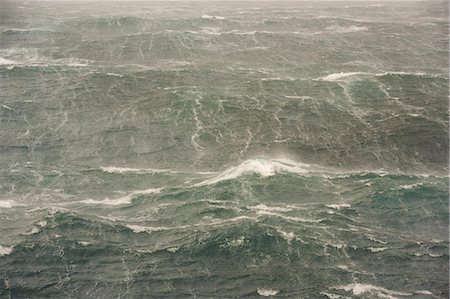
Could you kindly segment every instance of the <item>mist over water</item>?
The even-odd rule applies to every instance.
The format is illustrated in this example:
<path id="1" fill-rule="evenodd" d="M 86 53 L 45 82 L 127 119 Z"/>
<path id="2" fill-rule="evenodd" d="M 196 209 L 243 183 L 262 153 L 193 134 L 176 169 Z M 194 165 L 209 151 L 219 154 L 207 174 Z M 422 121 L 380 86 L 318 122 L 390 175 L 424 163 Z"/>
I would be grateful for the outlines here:
<path id="1" fill-rule="evenodd" d="M 448 298 L 448 88 L 448 3 L 436 1 L 340 2 L 42 2 L 0 1 L 0 298 L 259 298 Z"/>

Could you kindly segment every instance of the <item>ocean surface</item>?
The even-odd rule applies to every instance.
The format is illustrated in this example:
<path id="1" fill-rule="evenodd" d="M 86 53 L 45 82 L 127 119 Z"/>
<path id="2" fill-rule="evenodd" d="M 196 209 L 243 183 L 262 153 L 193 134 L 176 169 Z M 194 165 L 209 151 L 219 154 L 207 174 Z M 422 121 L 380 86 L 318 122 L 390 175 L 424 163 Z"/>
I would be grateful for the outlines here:
<path id="1" fill-rule="evenodd" d="M 448 124 L 449 55 L 448 1 L 332 2 L 30 2 L 0 1 L 0 298 L 441 298 L 449 297 Z"/>

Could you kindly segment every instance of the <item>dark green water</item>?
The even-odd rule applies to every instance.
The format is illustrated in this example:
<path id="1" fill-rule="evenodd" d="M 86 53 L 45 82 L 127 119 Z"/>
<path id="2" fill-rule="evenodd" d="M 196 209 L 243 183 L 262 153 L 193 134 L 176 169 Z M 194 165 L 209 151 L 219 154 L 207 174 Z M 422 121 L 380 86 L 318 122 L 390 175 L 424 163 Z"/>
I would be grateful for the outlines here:
<path id="1" fill-rule="evenodd" d="M 41 2 L 1 1 L 0 6 L 0 298 L 254 298 L 265 296 L 280 298 L 449 298 L 448 198 L 448 3 L 439 1 L 393 2 L 149 2 Z"/>

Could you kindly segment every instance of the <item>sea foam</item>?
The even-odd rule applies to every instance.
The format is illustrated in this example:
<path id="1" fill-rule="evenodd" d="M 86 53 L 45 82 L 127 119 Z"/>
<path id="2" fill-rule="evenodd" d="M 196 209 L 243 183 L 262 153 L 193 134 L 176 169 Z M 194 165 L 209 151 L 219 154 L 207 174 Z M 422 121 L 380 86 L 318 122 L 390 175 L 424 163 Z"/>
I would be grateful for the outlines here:
<path id="1" fill-rule="evenodd" d="M 428 77 L 432 78 L 443 77 L 440 75 L 432 74 L 428 74 L 421 72 L 413 72 L 391 71 L 388 71 L 379 73 L 359 72 L 345 72 L 333 73 L 323 77 L 317 78 L 314 80 L 319 81 L 336 82 L 356 79 L 357 80 L 363 77 L 373 77 L 396 76 L 409 76 L 424 77 Z"/>
<path id="2" fill-rule="evenodd" d="M 144 195 L 157 194 L 161 192 L 162 188 L 149 188 L 151 189 L 134 191 L 127 195 L 119 198 L 114 199 L 110 199 L 98 200 L 88 199 L 81 201 L 81 203 L 90 204 L 98 204 L 115 206 L 116 205 L 123 205 L 130 204 L 135 196 L 142 195 Z"/>
<path id="3" fill-rule="evenodd" d="M 272 289 L 258 288 L 257 291 L 257 293 L 261 296 L 267 297 L 277 295 L 279 292 L 279 290 Z"/>
<path id="4" fill-rule="evenodd" d="M 410 296 L 414 294 L 408 293 L 395 291 L 386 289 L 386 288 L 376 286 L 368 284 L 353 283 L 353 284 L 344 285 L 335 287 L 335 289 L 342 290 L 349 292 L 351 291 L 354 295 L 358 296 L 365 295 L 367 296 L 371 294 L 373 295 L 375 294 L 379 297 L 392 299 L 397 298 L 394 296 Z"/>
<path id="5" fill-rule="evenodd" d="M 3 256 L 11 254 L 11 253 L 13 249 L 13 247 L 8 247 L 0 245 L 0 256 Z"/>
<path id="6" fill-rule="evenodd" d="M 0 65 L 12 65 L 17 63 L 17 62 L 10 60 L 0 57 Z"/>
<path id="7" fill-rule="evenodd" d="M 210 20 L 224 20 L 225 18 L 226 17 L 217 16 L 213 16 L 205 14 L 206 15 L 202 15 L 201 18 L 201 19 Z"/>
<path id="8" fill-rule="evenodd" d="M 355 76 L 366 75 L 371 75 L 370 73 L 364 72 L 340 72 L 338 73 L 333 73 L 329 75 L 316 79 L 317 80 L 332 82 L 341 81 L 344 79 Z"/>
<path id="9" fill-rule="evenodd" d="M 177 172 L 169 169 L 157 169 L 149 168 L 145 169 L 139 168 L 119 167 L 113 166 L 107 166 L 103 167 L 103 166 L 99 168 L 104 172 L 107 173 L 118 174 L 135 173 L 140 174 L 144 174 L 165 173 L 175 173 Z"/>
<path id="10" fill-rule="evenodd" d="M 341 210 L 339 209 L 345 208 L 349 208 L 352 206 L 349 204 L 344 203 L 340 204 L 328 204 L 327 207 L 334 209 Z"/>
<path id="11" fill-rule="evenodd" d="M 326 28 L 328 31 L 332 31 L 334 33 L 352 33 L 356 32 L 367 31 L 368 29 L 367 27 L 361 26 L 354 26 L 356 25 L 350 26 L 338 26 L 334 25 Z"/>
<path id="12" fill-rule="evenodd" d="M 16 202 L 13 200 L 1 200 L 0 203 L 0 208 L 11 208 L 15 206 L 21 206 L 23 205 Z"/>
<path id="13" fill-rule="evenodd" d="M 262 177 L 269 177 L 274 175 L 277 173 L 292 173 L 302 175 L 308 174 L 310 171 L 311 165 L 303 163 L 291 161 L 286 159 L 266 159 L 261 158 L 257 159 L 252 159 L 244 161 L 239 166 L 231 167 L 218 174 L 218 175 L 194 185 L 197 186 L 213 185 L 219 182 L 237 178 L 246 174 L 256 174 Z"/>

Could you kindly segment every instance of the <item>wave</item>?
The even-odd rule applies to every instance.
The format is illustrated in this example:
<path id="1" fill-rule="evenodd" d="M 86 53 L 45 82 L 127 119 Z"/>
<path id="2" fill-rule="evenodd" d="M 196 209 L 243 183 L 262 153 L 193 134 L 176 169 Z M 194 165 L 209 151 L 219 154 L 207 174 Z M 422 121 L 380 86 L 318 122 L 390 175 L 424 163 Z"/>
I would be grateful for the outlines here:
<path id="1" fill-rule="evenodd" d="M 12 253 L 13 247 L 8 247 L 0 245 L 0 256 L 3 256 L 8 255 Z"/>
<path id="2" fill-rule="evenodd" d="M 26 235 L 31 235 L 39 233 L 42 229 L 46 227 L 48 223 L 46 220 L 41 220 L 40 222 L 39 220 L 31 230 L 23 234 Z"/>
<path id="3" fill-rule="evenodd" d="M 379 252 L 385 251 L 386 250 L 390 248 L 387 247 L 368 247 L 367 249 L 372 252 L 374 253 Z"/>
<path id="4" fill-rule="evenodd" d="M 423 290 L 411 291 L 411 293 L 389 290 L 385 288 L 376 286 L 369 284 L 354 283 L 351 284 L 334 287 L 334 289 L 343 290 L 347 292 L 351 291 L 354 295 L 358 296 L 365 295 L 375 295 L 380 298 L 388 298 L 392 299 L 399 298 L 395 296 L 411 296 L 415 294 L 424 295 L 428 295 L 433 296 L 433 293 L 427 290 Z M 333 297 L 338 299 L 340 297 Z"/>
<path id="5" fill-rule="evenodd" d="M 117 166 L 102 166 L 101 165 L 100 170 L 106 173 L 115 174 L 160 174 L 164 173 L 173 174 L 186 174 L 186 172 L 169 169 L 143 168 L 115 167 Z M 193 172 L 189 172 L 189 174 L 202 175 L 207 175 L 216 174 L 217 172 L 200 171 L 197 171 Z"/>
<path id="6" fill-rule="evenodd" d="M 339 210 L 343 208 L 349 208 L 352 206 L 349 204 L 344 203 L 340 204 L 330 204 L 326 205 L 328 208 L 335 209 Z"/>
<path id="7" fill-rule="evenodd" d="M 299 223 L 320 223 L 325 219 L 308 219 L 300 217 L 287 216 L 280 213 L 274 212 L 270 210 L 264 209 L 255 209 L 251 206 L 250 209 L 253 208 L 257 216 L 256 215 L 257 218 L 261 216 L 274 217 L 282 219 L 283 221 Z"/>
<path id="8" fill-rule="evenodd" d="M 276 212 L 289 212 L 293 210 L 291 207 L 285 207 L 269 206 L 262 204 L 258 204 L 260 205 L 246 207 L 248 208 L 248 209 L 256 211 Z"/>
<path id="9" fill-rule="evenodd" d="M 318 176 L 329 179 L 336 178 L 350 178 L 354 176 L 359 177 L 363 177 L 369 175 L 373 175 L 381 177 L 386 176 L 430 177 L 431 176 L 438 178 L 445 178 L 448 176 L 440 176 L 436 174 L 417 174 L 397 172 L 388 172 L 384 170 L 342 170 L 331 168 L 327 168 L 322 166 L 293 161 L 288 159 L 255 158 L 244 161 L 237 166 L 230 167 L 219 173 L 202 173 L 205 174 L 215 174 L 214 176 L 193 185 L 193 187 L 200 187 L 214 185 L 221 182 L 238 178 L 247 175 L 256 175 L 263 178 L 274 176 L 278 174 L 292 174 L 300 176 Z M 349 205 L 344 203 L 340 205 L 330 205 L 329 208 L 347 208 Z"/>
<path id="10" fill-rule="evenodd" d="M 49 29 L 39 28 L 11 28 L 1 32 L 1 34 L 6 34 L 4 35 L 10 34 L 14 34 L 33 33 L 57 33 L 54 31 Z"/>
<path id="11" fill-rule="evenodd" d="M 416 183 L 414 184 L 408 184 L 402 185 L 401 184 L 400 189 L 409 190 L 413 189 L 417 187 L 419 187 L 423 185 L 422 183 Z"/>
<path id="12" fill-rule="evenodd" d="M 178 187 L 185 188 L 190 188 L 210 186 L 222 182 L 236 179 L 248 175 L 256 175 L 263 178 L 286 174 L 307 177 L 318 176 L 327 179 L 363 178 L 367 176 L 374 176 L 378 177 L 391 176 L 401 176 L 426 178 L 430 177 L 441 178 L 445 178 L 448 176 L 441 176 L 437 174 L 425 174 L 394 172 L 389 172 L 383 169 L 373 170 L 344 170 L 312 164 L 303 163 L 281 158 L 276 159 L 264 158 L 247 159 L 236 166 L 229 167 L 222 171 L 188 171 L 167 169 L 141 168 L 118 167 L 114 166 L 100 167 L 101 171 L 111 174 L 140 174 L 138 175 L 171 174 L 183 176 L 194 176 L 201 181 L 191 185 L 183 185 Z M 327 206 L 333 209 L 349 208 L 350 206 L 346 203 L 340 204 L 331 204 Z M 401 189 L 409 189 L 421 186 L 419 185 L 402 185 Z"/>
<path id="13" fill-rule="evenodd" d="M 265 297 L 268 297 L 277 295 L 279 292 L 279 290 L 272 289 L 258 288 L 257 291 L 258 294 Z"/>
<path id="14" fill-rule="evenodd" d="M 22 206 L 24 205 L 16 202 L 17 201 L 11 200 L 1 200 L 0 203 L 0 208 L 12 208 L 16 206 Z"/>
<path id="15" fill-rule="evenodd" d="M 248 31 L 238 30 L 234 29 L 229 31 L 220 31 L 220 27 L 201 27 L 200 30 L 179 30 L 167 29 L 159 31 L 150 31 L 134 33 L 121 34 L 116 36 L 116 38 L 131 37 L 161 36 L 170 35 L 179 35 L 183 36 L 188 34 L 193 35 L 223 36 L 232 35 L 243 36 L 266 35 L 294 35 L 309 34 L 305 32 L 295 31 L 276 31 L 258 30 Z M 268 49 L 265 47 L 254 47 L 261 49 Z"/>
<path id="16" fill-rule="evenodd" d="M 10 65 L 19 64 L 15 61 L 11 60 L 0 57 L 0 65 Z"/>
<path id="17" fill-rule="evenodd" d="M 220 16 L 213 16 L 205 14 L 206 15 L 202 15 L 201 18 L 201 19 L 208 20 L 223 20 L 227 18 Z"/>
<path id="18" fill-rule="evenodd" d="M 342 72 L 338 73 L 333 73 L 329 75 L 319 78 L 316 79 L 316 80 L 333 82 L 337 81 L 341 81 L 341 79 L 342 79 L 355 76 L 368 75 L 372 75 L 371 73 L 363 72 Z"/>
<path id="19" fill-rule="evenodd" d="M 195 187 L 213 185 L 225 180 L 235 179 L 243 175 L 250 174 L 256 174 L 262 177 L 269 177 L 279 173 L 291 173 L 303 175 L 307 174 L 311 171 L 313 167 L 312 165 L 293 161 L 285 159 L 269 159 L 259 158 L 257 159 L 252 159 L 244 161 L 240 165 L 233 167 L 227 169 L 215 176 L 194 185 Z"/>
<path id="20" fill-rule="evenodd" d="M 338 286 L 334 287 L 335 289 L 342 290 L 349 292 L 351 291 L 355 296 L 370 295 L 375 295 L 378 297 L 388 298 L 392 299 L 397 298 L 394 296 L 411 296 L 414 294 L 410 293 L 400 292 L 386 289 L 386 288 L 376 286 L 368 284 L 353 283 L 351 284 Z"/>
<path id="21" fill-rule="evenodd" d="M 123 167 L 109 166 L 103 167 L 103 166 L 99 168 L 104 172 L 106 173 L 119 174 L 130 173 L 145 174 L 166 173 L 177 173 L 179 172 L 175 171 L 168 169 L 156 169 L 150 168 L 146 169 L 134 168 Z"/>
<path id="22" fill-rule="evenodd" d="M 381 73 L 359 72 L 345 72 L 333 73 L 326 76 L 314 79 L 316 81 L 326 81 L 330 82 L 345 81 L 344 79 L 355 79 L 357 80 L 364 76 L 369 77 L 374 77 L 397 76 L 412 76 L 419 77 L 438 78 L 442 78 L 446 75 L 436 74 L 429 74 L 421 72 L 413 72 L 391 71 Z"/>
<path id="23" fill-rule="evenodd" d="M 131 204 L 133 198 L 140 195 L 144 195 L 157 194 L 161 192 L 162 188 L 149 188 L 151 189 L 134 191 L 127 195 L 119 198 L 114 199 L 110 199 L 98 200 L 88 199 L 80 201 L 80 203 L 88 204 L 105 205 L 112 205 L 110 206 L 122 205 Z"/>
<path id="24" fill-rule="evenodd" d="M 367 27 L 361 26 L 354 26 L 356 25 L 350 26 L 346 26 L 348 27 L 334 25 L 334 26 L 327 27 L 326 30 L 331 31 L 333 32 L 331 33 L 352 33 L 356 32 L 367 31 L 368 29 Z"/>
<path id="25" fill-rule="evenodd" d="M 212 221 L 208 222 L 204 222 L 196 223 L 188 225 L 175 226 L 171 227 L 163 226 L 154 227 L 138 225 L 134 224 L 125 224 L 125 226 L 133 231 L 133 232 L 138 233 L 147 232 L 147 233 L 163 231 L 189 229 L 201 227 L 222 226 L 231 223 L 238 222 L 243 220 L 256 221 L 256 218 L 247 216 L 236 216 L 238 217 L 223 219 L 216 219 Z"/>
<path id="26" fill-rule="evenodd" d="M 17 67 L 21 68 L 28 67 L 51 67 L 56 66 L 79 67 L 86 67 L 91 65 L 92 61 L 85 59 L 73 58 L 51 59 L 47 59 L 44 57 L 40 58 L 34 57 L 29 59 L 21 60 L 23 61 L 11 60 L 0 57 L 0 65 L 5 65 L 9 70 L 13 69 Z"/>

